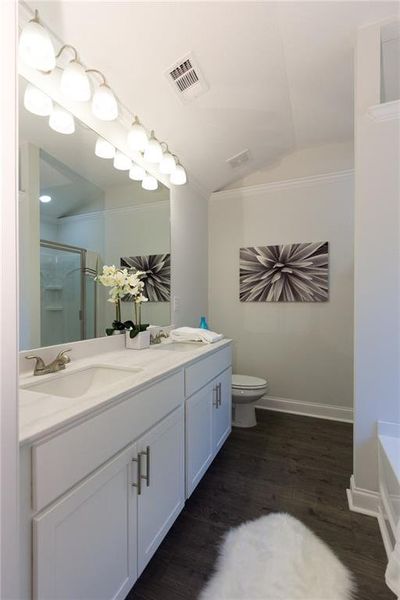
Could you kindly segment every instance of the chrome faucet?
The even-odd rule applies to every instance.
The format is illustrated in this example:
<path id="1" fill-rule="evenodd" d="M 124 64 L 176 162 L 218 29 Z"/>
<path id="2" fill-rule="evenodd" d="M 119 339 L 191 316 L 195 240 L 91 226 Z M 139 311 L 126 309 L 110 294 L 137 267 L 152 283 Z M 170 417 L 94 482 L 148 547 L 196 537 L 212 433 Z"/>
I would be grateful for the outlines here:
<path id="1" fill-rule="evenodd" d="M 59 371 L 65 369 L 66 365 L 72 360 L 66 353 L 71 351 L 71 349 L 67 349 L 60 352 L 57 356 L 52 362 L 46 365 L 41 356 L 29 355 L 24 358 L 29 359 L 35 359 L 36 361 L 33 374 L 35 376 L 58 372 Z"/>

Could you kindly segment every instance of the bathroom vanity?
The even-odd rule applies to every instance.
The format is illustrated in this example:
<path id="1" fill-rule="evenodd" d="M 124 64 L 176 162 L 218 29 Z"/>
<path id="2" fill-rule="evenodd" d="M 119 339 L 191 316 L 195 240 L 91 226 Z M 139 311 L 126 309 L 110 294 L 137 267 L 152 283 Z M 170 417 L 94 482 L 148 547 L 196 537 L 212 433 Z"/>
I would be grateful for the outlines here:
<path id="1" fill-rule="evenodd" d="M 139 352 L 124 349 L 120 340 L 112 340 L 113 350 L 108 352 L 105 342 L 101 354 L 82 353 L 82 342 L 72 346 L 71 363 L 63 373 L 35 377 L 27 373 L 21 376 L 21 405 L 20 409 L 21 441 L 21 598 L 92 600 L 124 598 L 142 572 L 231 431 L 231 342 L 226 340 L 210 345 L 188 344 L 161 344 Z"/>

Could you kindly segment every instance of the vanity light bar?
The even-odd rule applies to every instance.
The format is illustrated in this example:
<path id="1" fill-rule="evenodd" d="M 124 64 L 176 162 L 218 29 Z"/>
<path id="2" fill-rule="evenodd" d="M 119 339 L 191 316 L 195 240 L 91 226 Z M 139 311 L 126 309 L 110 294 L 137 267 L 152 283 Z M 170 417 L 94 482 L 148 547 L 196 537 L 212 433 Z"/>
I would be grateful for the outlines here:
<path id="1" fill-rule="evenodd" d="M 35 15 L 22 29 L 19 42 L 19 55 L 21 60 L 30 67 L 48 74 L 57 68 L 62 70 L 60 88 L 67 99 L 77 102 L 87 102 L 91 100 L 91 109 L 94 116 L 103 121 L 115 121 L 121 113 L 118 100 L 103 74 L 96 69 L 88 69 L 80 62 L 77 49 L 70 45 L 63 45 L 56 55 L 49 33 L 39 20 L 39 13 L 35 9 Z M 168 175 L 173 185 L 184 185 L 187 181 L 186 171 L 177 157 L 170 152 L 166 143 L 158 140 L 152 130 L 149 137 L 146 130 L 136 115 L 127 134 L 127 142 L 130 149 L 141 156 L 147 162 L 159 165 L 160 173 Z M 56 131 L 66 134 L 75 132 L 73 115 L 57 106 L 52 106 L 51 99 L 46 100 L 46 95 L 30 84 L 30 90 L 25 98 L 24 105 L 32 114 L 43 115 L 48 114 L 50 126 Z M 70 50 L 73 55 L 64 68 L 57 65 L 57 60 L 66 50 Z M 148 180 L 148 184 L 144 189 L 157 189 L 152 181 Z M 110 157 L 117 158 L 117 149 L 113 153 L 109 150 Z M 96 155 L 106 158 L 98 152 L 98 144 L 96 144 Z M 143 179 L 147 178 L 152 177 L 147 174 Z M 123 167 L 115 165 L 117 169 Z"/>

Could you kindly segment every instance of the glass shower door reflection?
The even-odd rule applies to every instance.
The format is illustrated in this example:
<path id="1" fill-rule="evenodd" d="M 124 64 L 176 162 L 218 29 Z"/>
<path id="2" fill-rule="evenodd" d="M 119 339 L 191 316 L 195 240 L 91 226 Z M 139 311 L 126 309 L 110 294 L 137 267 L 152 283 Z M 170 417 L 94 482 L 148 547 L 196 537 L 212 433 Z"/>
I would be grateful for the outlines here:
<path id="1" fill-rule="evenodd" d="M 49 242 L 42 241 L 40 249 L 41 297 L 41 345 L 45 346 L 81 340 L 84 336 L 83 321 L 82 322 L 84 299 L 84 293 L 82 276 L 84 255 L 82 250 L 66 247 Z"/>

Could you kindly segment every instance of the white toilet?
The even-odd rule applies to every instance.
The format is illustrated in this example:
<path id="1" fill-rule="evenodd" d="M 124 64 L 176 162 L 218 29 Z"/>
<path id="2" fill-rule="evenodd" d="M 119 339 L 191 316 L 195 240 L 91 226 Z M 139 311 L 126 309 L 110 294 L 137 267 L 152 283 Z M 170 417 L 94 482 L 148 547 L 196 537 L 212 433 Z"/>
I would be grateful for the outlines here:
<path id="1" fill-rule="evenodd" d="M 267 380 L 261 378 L 237 374 L 233 374 L 232 379 L 232 406 L 233 412 L 232 425 L 238 427 L 252 427 L 257 424 L 255 412 L 255 403 L 266 393 L 268 386 Z"/>

